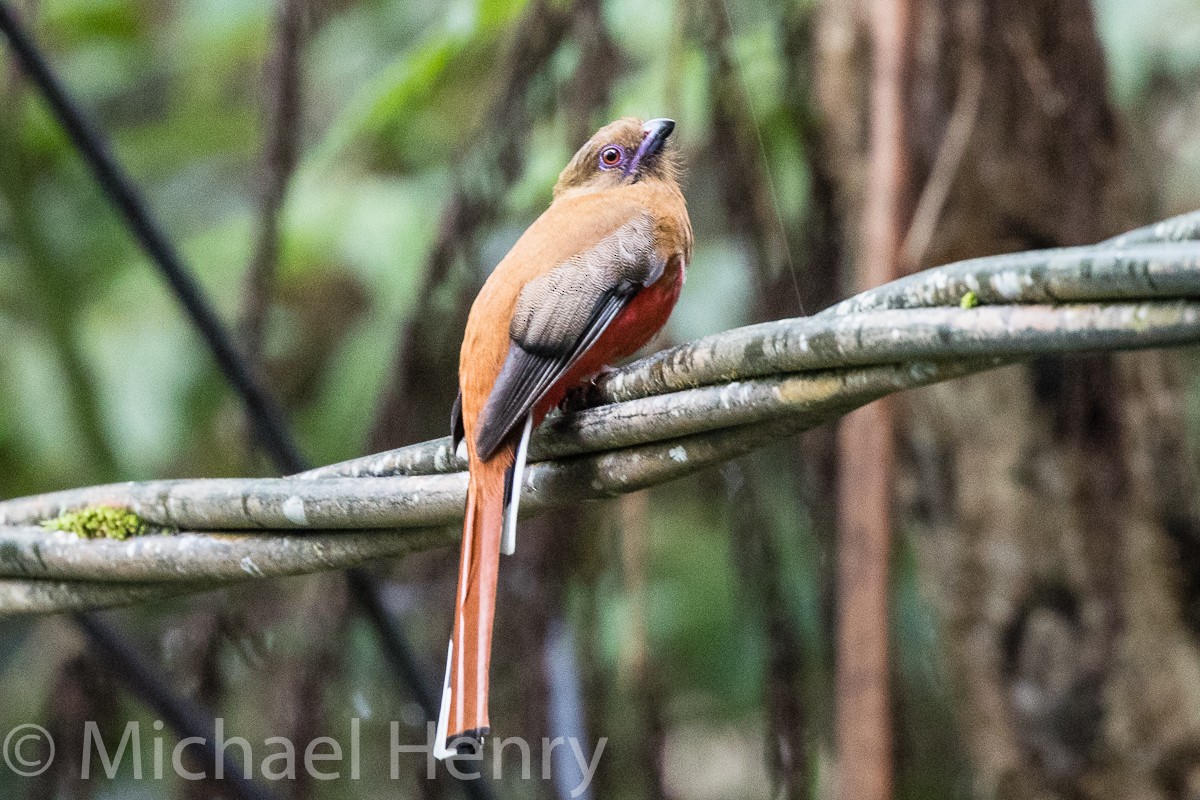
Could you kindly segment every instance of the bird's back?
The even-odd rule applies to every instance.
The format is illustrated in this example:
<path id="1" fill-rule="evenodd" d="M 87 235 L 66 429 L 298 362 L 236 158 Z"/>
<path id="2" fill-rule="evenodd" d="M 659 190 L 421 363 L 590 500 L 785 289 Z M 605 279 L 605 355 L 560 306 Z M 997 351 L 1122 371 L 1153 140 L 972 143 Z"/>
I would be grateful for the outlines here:
<path id="1" fill-rule="evenodd" d="M 472 441 L 475 423 L 502 367 L 510 345 L 509 328 L 519 294 L 530 281 L 598 244 L 636 216 L 650 211 L 658 222 L 659 215 L 652 210 L 664 203 L 674 206 L 676 201 L 669 190 L 651 184 L 635 183 L 615 189 L 560 197 L 529 227 L 490 275 L 472 307 L 467 324 L 460 356 L 459 379 L 463 397 L 463 420 L 468 442 Z M 676 191 L 678 205 L 682 208 L 682 196 Z M 686 232 L 690 245 L 689 228 Z"/>

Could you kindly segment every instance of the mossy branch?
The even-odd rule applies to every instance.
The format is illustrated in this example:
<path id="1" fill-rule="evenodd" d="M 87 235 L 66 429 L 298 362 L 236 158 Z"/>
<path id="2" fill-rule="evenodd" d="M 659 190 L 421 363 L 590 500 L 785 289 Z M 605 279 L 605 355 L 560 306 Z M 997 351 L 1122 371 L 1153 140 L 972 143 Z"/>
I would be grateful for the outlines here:
<path id="1" fill-rule="evenodd" d="M 784 320 L 732 330 L 657 353 L 606 376 L 597 387 L 600 406 L 553 418 L 536 434 L 521 507 L 528 510 L 621 494 L 670 480 L 748 452 L 778 438 L 818 425 L 890 393 L 942 381 L 1042 354 L 1200 344 L 1200 290 L 1200 212 L 1148 227 L 1099 245 L 977 259 L 930 270 L 856 296 L 812 317 Z M 34 613 L 112 605 L 228 585 L 237 581 L 341 568 L 381 557 L 394 557 L 453 541 L 465 498 L 466 474 L 447 437 L 279 479 L 153 481 L 92 487 L 0 502 L 0 613 Z M 122 520 L 185 532 L 85 538 L 33 526 L 56 517 L 81 533 L 125 530 L 103 507 L 122 509 Z"/>

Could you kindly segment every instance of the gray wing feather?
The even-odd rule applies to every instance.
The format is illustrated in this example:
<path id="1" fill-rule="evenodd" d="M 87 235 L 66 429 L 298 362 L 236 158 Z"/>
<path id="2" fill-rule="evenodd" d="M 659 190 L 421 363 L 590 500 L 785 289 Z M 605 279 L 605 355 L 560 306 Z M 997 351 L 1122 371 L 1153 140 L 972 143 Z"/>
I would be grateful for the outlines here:
<path id="1" fill-rule="evenodd" d="M 587 251 L 572 258 L 527 285 L 519 297 L 510 329 L 510 351 L 484 408 L 476 438 L 477 454 L 485 459 L 491 456 L 553 385 L 600 336 L 640 290 L 660 278 L 666 266 L 653 247 L 653 224 L 648 216 L 635 219 Z"/>
<path id="2" fill-rule="evenodd" d="M 510 337 L 529 352 L 558 352 L 577 340 L 587 328 L 600 299 L 620 283 L 647 287 L 661 276 L 666 264 L 657 254 L 654 247 L 653 223 L 649 216 L 641 216 L 628 223 L 590 249 L 573 257 L 528 284 L 518 298 L 510 328 Z"/>

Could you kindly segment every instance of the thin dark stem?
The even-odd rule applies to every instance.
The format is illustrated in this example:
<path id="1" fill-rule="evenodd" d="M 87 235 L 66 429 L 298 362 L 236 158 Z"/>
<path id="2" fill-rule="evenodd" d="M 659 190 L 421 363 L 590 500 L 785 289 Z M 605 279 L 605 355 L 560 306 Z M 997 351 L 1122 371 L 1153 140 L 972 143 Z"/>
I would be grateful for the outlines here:
<path id="1" fill-rule="evenodd" d="M 385 655 L 394 662 L 397 672 L 412 689 L 413 698 L 423 710 L 427 718 L 435 719 L 438 712 L 437 698 L 429 688 L 428 683 L 408 643 L 403 636 L 389 637 L 383 644 Z M 355 568 L 346 571 L 347 579 L 354 599 L 366 617 L 381 628 L 393 628 L 396 623 L 384 608 L 374 576 L 361 569 Z"/>
<path id="2" fill-rule="evenodd" d="M 267 88 L 268 104 L 262 170 L 262 185 L 258 208 L 258 229 L 255 247 L 248 269 L 240 322 L 241 342 L 252 363 L 260 365 L 268 309 L 279 261 L 281 215 L 288 188 L 297 165 L 302 102 L 301 54 L 304 32 L 303 8 L 307 0 L 277 0 L 275 49 L 267 68 Z"/>

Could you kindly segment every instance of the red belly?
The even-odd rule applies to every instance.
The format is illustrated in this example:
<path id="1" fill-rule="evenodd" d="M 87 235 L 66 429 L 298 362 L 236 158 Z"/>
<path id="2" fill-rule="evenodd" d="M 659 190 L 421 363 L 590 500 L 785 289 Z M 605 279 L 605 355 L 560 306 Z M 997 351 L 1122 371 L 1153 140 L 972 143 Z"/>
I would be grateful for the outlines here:
<path id="1" fill-rule="evenodd" d="M 534 410 L 534 425 L 539 424 L 548 412 L 559 404 L 569 389 L 581 383 L 598 372 L 605 366 L 636 353 L 664 326 L 676 303 L 683 285 L 683 266 L 675 266 L 652 285 L 640 291 L 630 303 L 613 321 L 599 339 L 559 381 L 554 384 Z"/>

